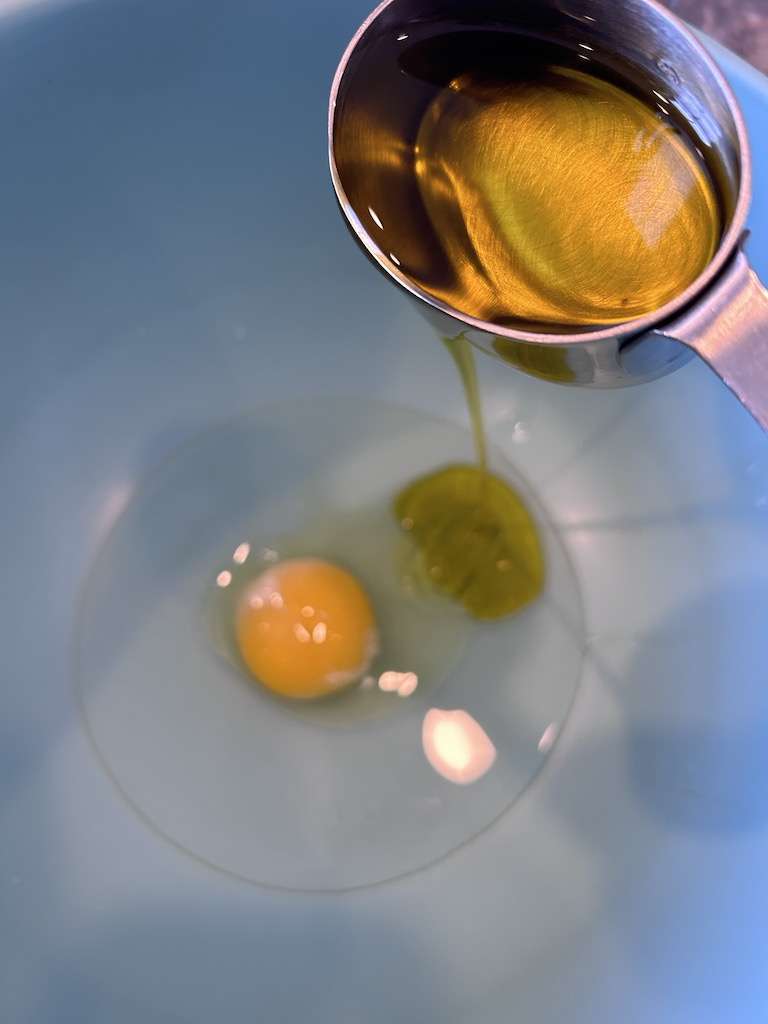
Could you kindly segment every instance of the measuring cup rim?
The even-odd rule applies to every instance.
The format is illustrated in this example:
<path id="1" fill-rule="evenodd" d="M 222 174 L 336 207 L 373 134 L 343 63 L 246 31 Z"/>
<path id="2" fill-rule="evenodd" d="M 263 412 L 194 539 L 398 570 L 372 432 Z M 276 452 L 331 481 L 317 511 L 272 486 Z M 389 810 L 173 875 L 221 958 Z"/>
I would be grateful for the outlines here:
<path id="1" fill-rule="evenodd" d="M 345 50 L 334 75 L 329 101 L 328 124 L 328 152 L 331 176 L 337 199 L 348 223 L 364 248 L 386 274 L 402 288 L 425 303 L 467 326 L 495 336 L 542 345 L 581 346 L 591 343 L 631 337 L 659 327 L 706 292 L 733 254 L 742 237 L 751 199 L 752 177 L 752 161 L 750 143 L 742 111 L 734 93 L 716 61 L 691 29 L 680 19 L 656 0 L 640 0 L 644 5 L 652 9 L 692 46 L 712 74 L 725 99 L 737 132 L 740 173 L 738 194 L 731 220 L 714 256 L 707 266 L 685 290 L 669 302 L 643 317 L 596 330 L 576 333 L 542 333 L 503 326 L 471 316 L 431 295 L 395 266 L 375 242 L 352 207 L 342 183 L 335 156 L 334 137 L 337 99 L 349 62 L 363 37 L 384 11 L 400 0 L 382 0 L 359 27 Z"/>

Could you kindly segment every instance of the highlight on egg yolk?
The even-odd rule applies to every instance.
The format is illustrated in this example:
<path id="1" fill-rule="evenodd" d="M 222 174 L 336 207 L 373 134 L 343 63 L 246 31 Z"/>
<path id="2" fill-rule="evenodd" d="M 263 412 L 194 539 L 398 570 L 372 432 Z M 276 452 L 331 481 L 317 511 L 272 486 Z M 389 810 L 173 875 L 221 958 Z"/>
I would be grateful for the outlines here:
<path id="1" fill-rule="evenodd" d="M 358 680 L 365 674 L 378 650 L 377 630 L 371 603 L 355 577 L 340 567 L 319 558 L 290 559 L 268 569 L 245 588 L 236 613 L 236 637 L 239 653 L 252 675 L 273 692 L 289 698 L 308 699 L 326 696 Z"/>

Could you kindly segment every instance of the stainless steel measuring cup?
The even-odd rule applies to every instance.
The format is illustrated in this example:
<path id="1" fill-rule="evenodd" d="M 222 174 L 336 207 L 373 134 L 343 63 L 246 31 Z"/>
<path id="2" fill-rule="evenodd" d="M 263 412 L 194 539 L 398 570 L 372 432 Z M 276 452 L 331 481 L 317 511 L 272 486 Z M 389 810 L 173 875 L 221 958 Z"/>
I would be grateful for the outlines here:
<path id="1" fill-rule="evenodd" d="M 705 359 L 761 424 L 768 430 L 768 294 L 750 267 L 743 249 L 746 219 L 751 197 L 750 145 L 738 103 L 714 61 L 680 20 L 652 0 L 384 0 L 360 27 L 343 56 L 332 85 L 328 127 L 331 174 L 339 203 L 353 235 L 383 272 L 418 300 L 421 309 L 442 335 L 462 333 L 478 347 L 535 376 L 561 383 L 613 387 L 651 380 L 679 367 L 695 353 Z M 397 110 L 413 105 L 413 91 L 419 87 L 398 68 L 398 52 L 433 22 L 452 23 L 461 31 L 493 28 L 556 41 L 610 67 L 631 70 L 658 99 L 689 123 L 703 145 L 712 147 L 721 170 L 720 186 L 727 203 L 725 228 L 719 247 L 709 265 L 683 293 L 655 312 L 622 325 L 576 333 L 542 333 L 501 326 L 475 318 L 436 299 L 403 272 L 400 262 L 380 245 L 381 225 L 412 214 L 414 175 L 391 173 L 412 158 L 413 137 L 405 138 Z M 368 158 L 372 151 L 381 155 L 374 164 Z M 419 258 L 417 237 L 413 258 Z"/>

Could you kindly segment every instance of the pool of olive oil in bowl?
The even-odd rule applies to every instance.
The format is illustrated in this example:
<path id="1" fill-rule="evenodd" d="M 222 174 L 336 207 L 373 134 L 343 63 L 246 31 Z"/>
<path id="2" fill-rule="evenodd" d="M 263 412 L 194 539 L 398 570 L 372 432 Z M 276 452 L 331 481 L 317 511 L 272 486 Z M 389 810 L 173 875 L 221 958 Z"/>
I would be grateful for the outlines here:
<path id="1" fill-rule="evenodd" d="M 404 488 L 395 499 L 395 516 L 413 543 L 408 576 L 460 603 L 472 617 L 493 621 L 519 611 L 538 597 L 544 586 L 545 570 L 542 546 L 534 519 L 521 496 L 505 480 L 489 471 L 481 402 L 471 346 L 464 336 L 444 340 L 455 360 L 463 385 L 474 435 L 477 463 L 450 465 L 424 475 Z"/>

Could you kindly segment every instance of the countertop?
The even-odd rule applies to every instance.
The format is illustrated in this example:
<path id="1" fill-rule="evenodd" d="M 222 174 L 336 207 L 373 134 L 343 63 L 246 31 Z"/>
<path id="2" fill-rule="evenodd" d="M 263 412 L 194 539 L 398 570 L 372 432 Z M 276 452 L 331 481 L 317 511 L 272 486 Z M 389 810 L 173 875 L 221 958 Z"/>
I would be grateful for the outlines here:
<path id="1" fill-rule="evenodd" d="M 678 14 L 739 54 L 768 75 L 768 0 L 667 0 L 667 5 Z"/>

